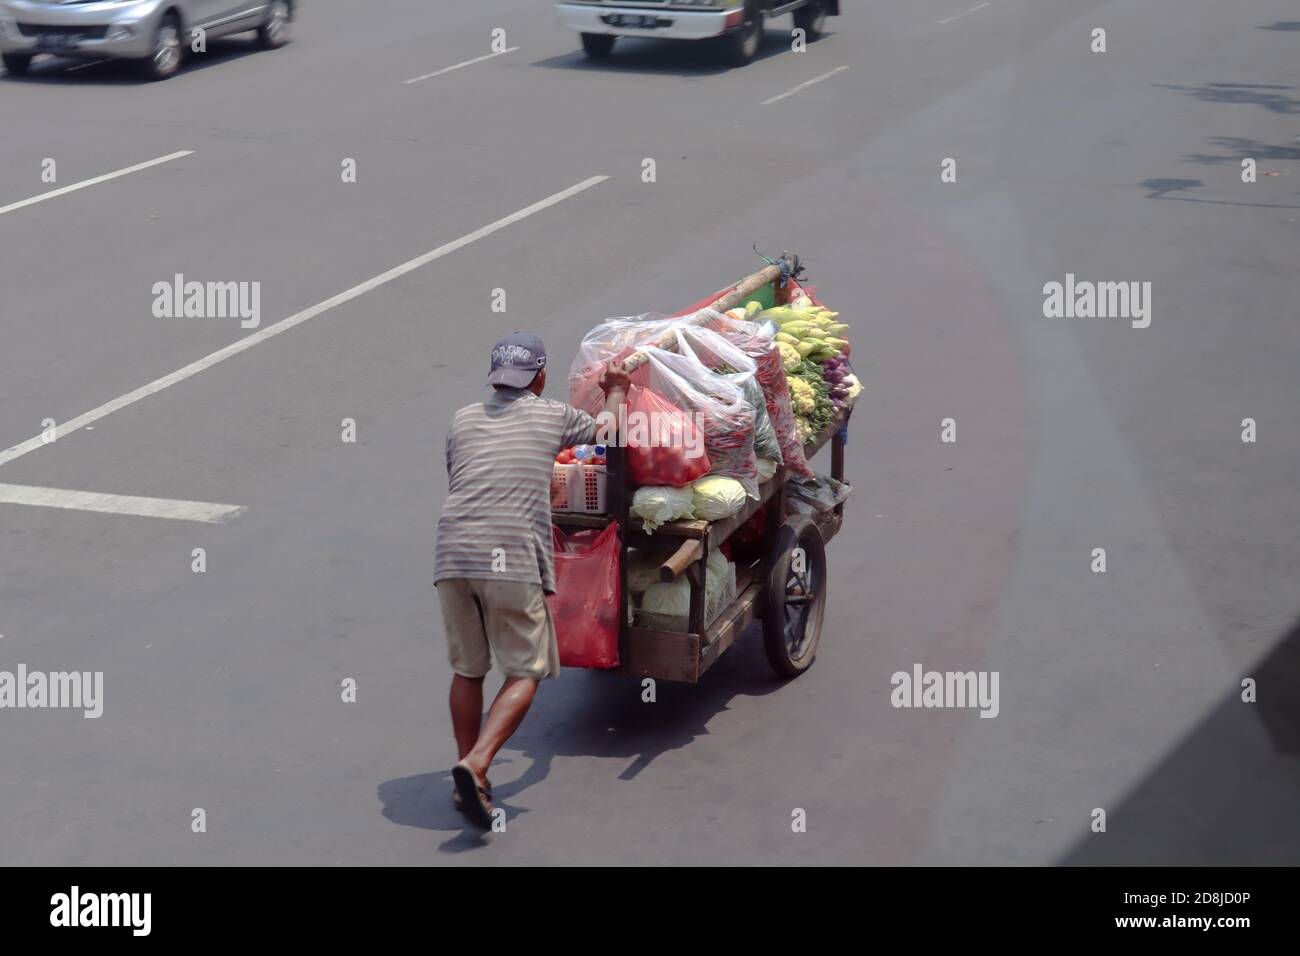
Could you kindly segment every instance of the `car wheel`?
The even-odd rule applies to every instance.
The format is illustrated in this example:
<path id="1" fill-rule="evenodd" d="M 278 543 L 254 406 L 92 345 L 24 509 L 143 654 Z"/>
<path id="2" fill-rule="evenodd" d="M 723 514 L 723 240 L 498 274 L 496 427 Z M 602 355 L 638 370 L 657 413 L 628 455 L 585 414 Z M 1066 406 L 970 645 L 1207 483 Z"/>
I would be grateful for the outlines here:
<path id="1" fill-rule="evenodd" d="M 30 55 L 6 53 L 0 57 L 7 72 L 12 75 L 19 76 L 25 74 L 28 70 L 30 66 L 32 58 Z"/>
<path id="2" fill-rule="evenodd" d="M 183 49 L 179 19 L 173 14 L 166 14 L 159 23 L 155 33 L 152 55 L 139 62 L 141 69 L 146 78 L 152 80 L 164 80 L 174 75 L 179 69 L 183 55 Z"/>
<path id="3" fill-rule="evenodd" d="M 258 41 L 260 46 L 266 49 L 280 48 L 289 42 L 292 18 L 292 8 L 287 0 L 273 0 L 264 23 L 258 29 Z"/>
<path id="4" fill-rule="evenodd" d="M 763 15 L 757 4 L 749 1 L 744 8 L 744 18 L 741 25 L 733 32 L 726 37 L 728 59 L 733 65 L 740 66 L 748 65 L 757 53 L 761 44 L 764 27 Z"/>
<path id="5" fill-rule="evenodd" d="M 811 0 L 808 4 L 794 13 L 794 22 L 796 27 L 804 30 L 806 40 L 811 43 L 823 35 L 828 14 L 825 0 Z"/>
<path id="6" fill-rule="evenodd" d="M 583 33 L 581 39 L 583 48 L 587 56 L 594 59 L 603 59 L 610 56 L 615 42 L 616 37 L 608 35 Z"/>

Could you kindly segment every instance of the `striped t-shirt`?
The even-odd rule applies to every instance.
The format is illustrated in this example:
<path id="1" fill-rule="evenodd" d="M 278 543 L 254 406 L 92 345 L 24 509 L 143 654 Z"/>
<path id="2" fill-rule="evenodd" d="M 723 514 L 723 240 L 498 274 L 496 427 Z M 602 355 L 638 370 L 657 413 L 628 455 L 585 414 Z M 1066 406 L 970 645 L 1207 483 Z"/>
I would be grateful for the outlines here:
<path id="1" fill-rule="evenodd" d="M 445 442 L 449 489 L 437 527 L 435 583 L 447 577 L 518 581 L 541 584 L 546 593 L 554 593 L 550 487 L 554 458 L 562 448 L 594 441 L 597 426 L 591 415 L 563 403 L 538 397 L 525 389 L 498 388 L 487 401 L 462 408 L 455 414 Z"/>

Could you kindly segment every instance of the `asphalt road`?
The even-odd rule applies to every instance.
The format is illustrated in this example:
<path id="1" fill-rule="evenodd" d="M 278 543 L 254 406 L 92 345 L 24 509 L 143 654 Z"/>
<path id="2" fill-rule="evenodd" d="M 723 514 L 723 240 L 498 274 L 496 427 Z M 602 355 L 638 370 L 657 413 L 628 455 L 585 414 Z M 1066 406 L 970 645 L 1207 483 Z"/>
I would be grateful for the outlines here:
<path id="1" fill-rule="evenodd" d="M 1288 0 L 1008 0 L 854 4 L 821 42 L 791 53 L 786 18 L 771 23 L 762 57 L 745 69 L 720 68 L 713 48 L 622 42 L 609 65 L 588 64 L 544 3 L 493 0 L 435 10 L 424 0 L 355 3 L 313 0 L 280 52 L 228 40 L 165 84 L 142 84 L 122 65 L 37 65 L 26 79 L 0 78 L 0 449 L 0 484 L 239 506 L 222 524 L 0 502 L 0 669 L 104 671 L 104 716 L 53 710 L 0 711 L 0 864 L 1300 863 L 1300 537 L 1300 392 L 1296 252 L 1300 231 L 1300 21 Z M 433 529 L 445 489 L 440 450 L 451 411 L 480 397 L 489 344 L 515 327 L 539 332 L 563 370 L 583 332 L 607 316 L 677 310 L 757 267 L 751 245 L 800 253 L 818 290 L 848 319 L 866 391 L 854 416 L 847 466 L 855 487 L 843 533 L 830 545 L 831 596 L 818 664 L 793 683 L 773 680 L 755 635 L 733 646 L 698 687 L 670 686 L 645 705 L 636 681 L 574 670 L 549 685 L 492 774 L 509 826 L 485 839 L 467 833 L 449 801 L 448 673 L 432 576 Z M 151 288 L 179 272 L 188 279 L 261 282 L 261 338 L 234 354 L 218 351 L 255 333 L 232 319 L 156 319 Z M 891 673 L 915 666 L 999 672 L 1000 714 L 891 707 Z M 1152 283 L 1151 321 L 1043 317 L 1044 283 L 1085 279 Z M 183 150 L 190 154 L 19 208 L 3 206 Z M 42 420 L 68 423 L 95 412 L 45 445 Z M 483 60 L 497 27 L 515 50 Z M 957 420 L 957 442 L 939 441 L 943 418 Z M 1090 52 L 1094 27 L 1107 29 L 1107 52 Z M 1244 157 L 1258 160 L 1257 182 L 1240 181 Z M 57 160 L 57 184 L 40 181 L 44 158 Z M 357 421 L 357 443 L 340 441 L 342 419 Z M 1107 549 L 1107 572 L 1092 572 L 1093 548 Z M 493 289 L 507 290 L 507 313 L 491 311 Z M 193 548 L 206 549 L 207 572 L 192 573 Z M 1243 418 L 1257 421 L 1257 442 L 1241 441 Z M 1256 680 L 1257 702 L 1241 701 L 1242 679 Z"/>

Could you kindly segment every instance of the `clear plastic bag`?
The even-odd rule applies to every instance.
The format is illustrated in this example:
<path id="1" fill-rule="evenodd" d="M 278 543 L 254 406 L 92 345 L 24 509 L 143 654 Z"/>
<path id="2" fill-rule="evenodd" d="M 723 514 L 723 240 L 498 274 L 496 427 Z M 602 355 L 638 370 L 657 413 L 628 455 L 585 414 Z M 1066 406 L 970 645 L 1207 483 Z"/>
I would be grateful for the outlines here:
<path id="1" fill-rule="evenodd" d="M 762 391 L 769 420 L 773 428 L 781 454 L 781 463 L 796 474 L 812 477 L 813 473 L 809 467 L 796 428 L 796 422 L 791 402 L 788 382 L 780 352 L 775 342 L 755 323 L 733 319 L 724 315 L 717 315 L 716 319 L 710 317 L 709 327 L 720 334 L 728 341 L 753 360 L 756 366 L 756 379 Z"/>
<path id="2" fill-rule="evenodd" d="M 817 512 L 827 512 L 845 501 L 850 496 L 852 489 L 851 485 L 838 481 L 831 477 L 823 475 L 816 475 L 810 478 L 797 476 L 791 478 L 787 486 L 791 503 L 798 502 L 805 503 Z M 798 509 L 805 513 L 807 509 Z"/>
<path id="3" fill-rule="evenodd" d="M 644 346 L 641 350 L 648 360 L 639 372 L 646 369 L 649 387 L 672 404 L 693 416 L 704 433 L 704 445 L 711 467 L 709 473 L 737 479 L 750 497 L 758 498 L 757 466 L 754 451 L 754 412 L 739 385 L 715 373 L 693 355 L 669 351 L 652 346 Z"/>
<path id="4" fill-rule="evenodd" d="M 736 478 L 751 497 L 759 497 L 754 437 L 759 424 L 752 387 L 747 395 L 744 381 L 758 375 L 758 363 L 716 331 L 715 327 L 728 321 L 721 313 L 707 309 L 684 317 L 668 318 L 656 312 L 630 318 L 609 319 L 585 335 L 570 370 L 570 403 L 596 416 L 604 406 L 604 395 L 599 386 L 600 375 L 609 362 L 641 351 L 648 359 L 630 375 L 633 384 L 647 387 L 675 406 L 697 418 L 705 433 L 705 450 L 712 466 L 710 473 Z M 775 447 L 764 445 L 765 449 L 787 455 L 781 436 L 769 414 L 768 421 L 776 438 Z M 671 330 L 674 340 L 674 350 L 650 344 Z M 721 375 L 713 371 L 712 365 L 724 365 L 735 370 Z"/>
<path id="5" fill-rule="evenodd" d="M 640 346 L 654 341 L 678 320 L 666 317 L 659 313 L 648 313 L 637 317 L 609 318 L 588 332 L 581 341 L 569 374 L 570 404 L 595 416 L 603 409 L 605 401 L 604 394 L 599 385 L 600 376 L 611 360 L 626 358 Z M 644 375 L 633 379 L 641 384 L 645 384 Z"/>
<path id="6" fill-rule="evenodd" d="M 756 456 L 783 463 L 782 450 L 768 412 L 766 398 L 757 377 L 758 365 L 754 358 L 712 327 L 730 321 L 726 316 L 711 309 L 706 309 L 683 318 L 673 328 L 679 353 L 692 354 L 708 367 L 740 387 L 755 416 L 754 447 Z"/>

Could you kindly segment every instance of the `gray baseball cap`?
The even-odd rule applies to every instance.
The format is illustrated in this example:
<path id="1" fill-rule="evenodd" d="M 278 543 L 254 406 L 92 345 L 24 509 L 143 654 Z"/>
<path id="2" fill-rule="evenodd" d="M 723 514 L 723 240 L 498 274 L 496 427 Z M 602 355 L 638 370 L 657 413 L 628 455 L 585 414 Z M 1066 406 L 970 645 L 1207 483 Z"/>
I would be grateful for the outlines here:
<path id="1" fill-rule="evenodd" d="M 545 367 L 546 357 L 544 345 L 538 337 L 525 332 L 516 332 L 499 341 L 493 348 L 491 354 L 491 369 L 488 379 L 488 385 L 501 385 L 517 388 L 524 388 L 531 384 L 538 371 Z"/>

